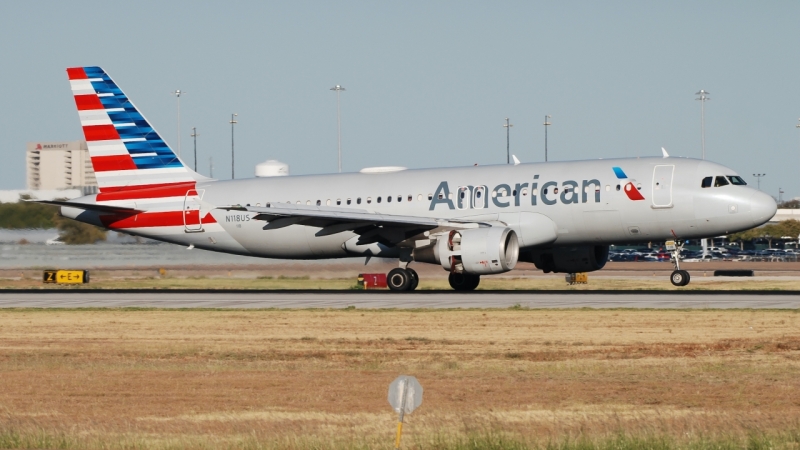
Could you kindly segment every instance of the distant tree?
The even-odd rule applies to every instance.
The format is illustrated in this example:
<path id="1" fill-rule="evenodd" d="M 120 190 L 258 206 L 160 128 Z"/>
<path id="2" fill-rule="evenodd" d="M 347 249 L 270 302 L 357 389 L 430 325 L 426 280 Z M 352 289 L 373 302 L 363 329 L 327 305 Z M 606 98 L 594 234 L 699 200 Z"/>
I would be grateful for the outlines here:
<path id="1" fill-rule="evenodd" d="M 107 231 L 101 228 L 66 218 L 57 214 L 52 218 L 60 231 L 59 236 L 60 240 L 70 245 L 85 244 L 92 244 L 98 241 L 105 241 L 107 238 Z"/>
<path id="2" fill-rule="evenodd" d="M 41 229 L 54 228 L 55 224 L 53 220 L 54 214 L 57 213 L 58 208 L 54 206 L 30 202 L 21 201 L 14 203 L 0 203 L 0 228 L 11 229 Z"/>
<path id="3" fill-rule="evenodd" d="M 778 208 L 783 209 L 800 209 L 800 200 L 796 199 L 792 199 L 794 200 L 785 201 L 779 204 L 778 203 Z"/>

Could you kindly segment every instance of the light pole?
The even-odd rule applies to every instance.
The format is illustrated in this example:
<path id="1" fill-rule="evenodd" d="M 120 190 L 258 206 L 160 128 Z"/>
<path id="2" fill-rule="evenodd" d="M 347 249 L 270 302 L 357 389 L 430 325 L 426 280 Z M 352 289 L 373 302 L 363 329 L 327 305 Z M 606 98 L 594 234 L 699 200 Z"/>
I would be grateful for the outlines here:
<path id="1" fill-rule="evenodd" d="M 196 138 L 199 134 L 196 131 L 196 127 L 192 127 L 192 134 L 190 135 L 193 139 L 194 147 L 194 171 L 197 172 L 197 155 Z"/>
<path id="2" fill-rule="evenodd" d="M 695 100 L 701 101 L 701 135 L 702 155 L 702 159 L 705 160 L 705 142 L 704 119 L 704 103 L 711 99 L 708 96 L 710 93 L 702 89 L 694 95 L 700 95 Z"/>
<path id="3" fill-rule="evenodd" d="M 177 101 L 177 138 L 178 156 L 181 157 L 181 137 L 180 114 L 180 98 L 182 94 L 185 94 L 185 92 L 178 89 L 171 94 L 176 95 Z"/>
<path id="4" fill-rule="evenodd" d="M 548 160 L 548 128 L 551 124 L 548 119 L 551 119 L 551 115 L 545 115 L 545 120 L 543 124 L 545 129 L 545 162 L 549 161 Z"/>
<path id="5" fill-rule="evenodd" d="M 510 164 L 510 128 L 514 125 L 509 123 L 509 118 L 505 118 L 506 124 L 502 125 L 507 129 L 507 164 Z"/>
<path id="6" fill-rule="evenodd" d="M 767 174 L 761 173 L 755 174 L 754 172 L 753 176 L 757 178 L 757 182 L 758 190 L 760 190 L 760 179 L 766 175 Z"/>
<path id="7" fill-rule="evenodd" d="M 232 179 L 235 179 L 234 164 L 235 159 L 234 146 L 234 125 L 238 122 L 234 119 L 239 115 L 235 113 L 231 115 L 230 125 L 231 123 L 231 142 L 232 156 L 231 167 Z"/>
<path id="8" fill-rule="evenodd" d="M 342 172 L 342 168 L 341 137 L 341 125 L 340 102 L 340 93 L 346 90 L 345 88 L 337 84 L 337 85 L 329 89 L 336 92 L 337 96 L 337 119 L 338 141 L 338 172 L 341 173 Z"/>

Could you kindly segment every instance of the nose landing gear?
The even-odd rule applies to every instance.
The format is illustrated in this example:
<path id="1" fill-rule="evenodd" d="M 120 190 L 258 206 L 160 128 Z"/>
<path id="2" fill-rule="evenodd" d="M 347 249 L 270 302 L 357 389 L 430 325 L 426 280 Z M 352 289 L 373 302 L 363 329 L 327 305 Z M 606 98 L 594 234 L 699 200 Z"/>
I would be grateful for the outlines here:
<path id="1" fill-rule="evenodd" d="M 671 261 L 675 269 L 671 274 L 670 280 L 673 285 L 680 287 L 688 285 L 690 281 L 690 275 L 688 271 L 680 269 L 680 264 L 681 252 L 683 245 L 682 243 L 678 244 L 674 241 L 666 241 L 666 249 L 672 254 Z"/>

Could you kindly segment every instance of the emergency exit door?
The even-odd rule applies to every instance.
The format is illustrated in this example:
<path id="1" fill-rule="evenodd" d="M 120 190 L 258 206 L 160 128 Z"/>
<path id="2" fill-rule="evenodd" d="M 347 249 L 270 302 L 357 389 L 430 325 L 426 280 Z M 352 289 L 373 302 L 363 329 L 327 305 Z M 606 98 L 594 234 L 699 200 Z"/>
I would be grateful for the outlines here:
<path id="1" fill-rule="evenodd" d="M 674 169 L 675 165 L 657 165 L 654 169 L 652 188 L 652 199 L 653 207 L 658 208 L 668 208 L 673 206 L 672 192 Z"/>

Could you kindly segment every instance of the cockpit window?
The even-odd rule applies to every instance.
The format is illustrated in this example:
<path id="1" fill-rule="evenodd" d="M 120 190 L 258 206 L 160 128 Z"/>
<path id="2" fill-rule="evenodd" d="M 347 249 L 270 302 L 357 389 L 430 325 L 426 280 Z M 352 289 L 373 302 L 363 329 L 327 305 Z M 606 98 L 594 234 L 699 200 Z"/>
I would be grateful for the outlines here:
<path id="1" fill-rule="evenodd" d="M 725 186 L 730 184 L 724 176 L 716 176 L 715 180 L 714 187 L 718 187 Z"/>
<path id="2" fill-rule="evenodd" d="M 702 181 L 701 187 L 704 188 L 710 188 L 712 184 L 713 177 L 705 177 Z"/>
<path id="3" fill-rule="evenodd" d="M 731 184 L 736 185 L 746 185 L 746 183 L 741 177 L 737 176 L 727 176 L 728 180 L 730 180 Z"/>

